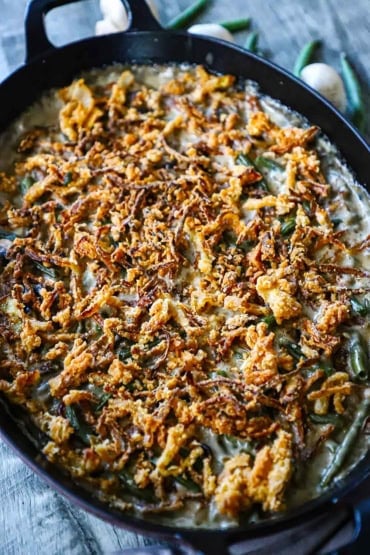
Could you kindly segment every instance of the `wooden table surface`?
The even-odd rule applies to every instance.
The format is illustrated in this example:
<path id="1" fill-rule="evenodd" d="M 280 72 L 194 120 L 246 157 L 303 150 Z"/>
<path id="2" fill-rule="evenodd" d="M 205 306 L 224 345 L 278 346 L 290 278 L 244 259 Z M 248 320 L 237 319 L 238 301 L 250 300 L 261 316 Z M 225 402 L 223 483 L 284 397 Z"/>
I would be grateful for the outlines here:
<path id="1" fill-rule="evenodd" d="M 47 486 L 15 456 L 11 450 L 0 441 L 0 555 L 56 555 L 113 554 L 126 548 L 151 545 L 153 541 L 111 526 L 75 507 Z M 296 56 L 302 44 L 313 38 L 322 38 L 324 42 L 320 58 L 339 68 L 339 52 L 346 51 L 360 76 L 365 89 L 367 106 L 370 110 L 370 0 L 359 0 L 352 2 L 345 0 L 265 0 L 261 1 L 243 0 L 214 0 L 210 8 L 201 16 L 200 21 L 219 21 L 246 16 L 252 16 L 252 28 L 260 32 L 260 46 L 270 59 L 287 68 L 292 68 Z M 24 61 L 23 13 L 27 0 L 0 0 L 0 81 Z M 47 18 L 50 39 L 57 45 L 94 34 L 94 25 L 100 14 L 97 0 L 88 0 L 54 10 Z M 294 542 L 296 554 L 314 553 L 308 539 L 316 534 L 314 527 L 301 544 L 299 538 L 288 537 L 279 554 L 290 553 Z M 189 4 L 191 0 L 157 0 L 163 23 Z M 236 35 L 237 41 L 242 45 L 247 33 L 241 32 Z M 267 545 L 257 553 L 269 553 L 272 547 Z"/>

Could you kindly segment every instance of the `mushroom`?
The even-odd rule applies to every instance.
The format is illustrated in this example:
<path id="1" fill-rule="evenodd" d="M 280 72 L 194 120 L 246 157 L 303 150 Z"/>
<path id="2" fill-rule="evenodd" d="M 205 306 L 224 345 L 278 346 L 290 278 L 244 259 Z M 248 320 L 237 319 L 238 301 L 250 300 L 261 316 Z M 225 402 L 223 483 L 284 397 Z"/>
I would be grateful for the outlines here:
<path id="1" fill-rule="evenodd" d="M 121 0 L 100 0 L 100 8 L 104 19 L 97 21 L 95 30 L 97 35 L 107 34 L 127 30 L 129 25 L 129 18 L 126 10 Z M 145 0 L 155 18 L 159 19 L 158 9 L 154 1 L 155 0 Z"/>
<path id="2" fill-rule="evenodd" d="M 100 8 L 103 15 L 104 19 L 107 23 L 106 27 L 108 28 L 108 21 L 119 31 L 123 31 L 128 28 L 129 22 L 127 12 L 121 0 L 100 0 Z"/>
<path id="3" fill-rule="evenodd" d="M 204 35 L 209 36 L 231 42 L 234 42 L 234 39 L 231 33 L 225 28 L 222 25 L 214 23 L 198 24 L 191 26 L 188 30 L 189 33 L 199 35 Z"/>
<path id="4" fill-rule="evenodd" d="M 107 19 L 104 18 L 104 19 L 97 21 L 95 25 L 95 34 L 98 35 L 103 35 L 120 32 L 121 30 L 114 25 L 111 20 Z"/>
<path id="5" fill-rule="evenodd" d="M 301 79 L 320 93 L 332 103 L 338 109 L 343 112 L 346 107 L 346 97 L 344 85 L 342 79 L 335 69 L 324 63 L 312 63 L 303 68 L 300 74 Z"/>

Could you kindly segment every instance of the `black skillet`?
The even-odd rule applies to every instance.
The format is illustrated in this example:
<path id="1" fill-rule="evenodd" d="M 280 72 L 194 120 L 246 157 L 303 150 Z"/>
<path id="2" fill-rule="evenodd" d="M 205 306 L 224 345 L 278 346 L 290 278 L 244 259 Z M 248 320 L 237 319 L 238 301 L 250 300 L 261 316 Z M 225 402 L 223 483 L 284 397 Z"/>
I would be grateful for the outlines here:
<path id="1" fill-rule="evenodd" d="M 362 137 L 327 101 L 289 73 L 269 62 L 226 42 L 192 35 L 185 32 L 173 32 L 162 29 L 143 0 L 123 0 L 130 15 L 129 30 L 124 33 L 87 39 L 57 48 L 50 43 L 46 35 L 44 23 L 45 16 L 51 9 L 79 0 L 32 0 L 28 6 L 26 16 L 26 64 L 15 72 L 0 85 L 0 131 L 48 88 L 66 85 L 83 70 L 118 62 L 149 62 L 153 63 L 184 62 L 203 64 L 214 71 L 234 74 L 257 81 L 263 91 L 306 116 L 313 124 L 317 124 L 338 147 L 362 184 L 370 191 L 370 148 Z M 14 410 L 4 398 L 0 404 L 0 432 L 2 437 L 32 469 L 44 478 L 47 483 L 81 507 L 113 524 L 144 534 L 155 536 L 182 545 L 192 546 L 204 553 L 215 555 L 228 553 L 231 545 L 248 539 L 265 537 L 278 531 L 291 529 L 329 511 L 343 510 L 345 497 L 370 475 L 370 453 L 342 480 L 320 497 L 276 518 L 227 530 L 188 529 L 157 524 L 119 512 L 102 503 L 42 459 L 22 428 L 15 423 Z M 352 539 L 351 552 L 360 555 L 370 553 L 370 547 L 365 541 L 370 529 L 370 500 L 348 509 L 354 517 L 356 537 Z"/>

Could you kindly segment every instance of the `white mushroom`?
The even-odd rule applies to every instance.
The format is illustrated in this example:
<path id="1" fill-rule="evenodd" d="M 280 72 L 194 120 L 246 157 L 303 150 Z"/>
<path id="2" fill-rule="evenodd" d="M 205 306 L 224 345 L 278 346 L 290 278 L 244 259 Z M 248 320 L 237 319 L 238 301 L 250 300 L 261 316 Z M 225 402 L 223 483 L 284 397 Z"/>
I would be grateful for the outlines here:
<path id="1" fill-rule="evenodd" d="M 301 71 L 300 76 L 304 82 L 305 82 L 320 93 L 332 103 L 337 108 L 341 111 L 344 111 L 346 107 L 346 97 L 344 85 L 342 79 L 335 69 L 328 65 L 323 63 L 314 63 L 306 66 Z"/>
<path id="2" fill-rule="evenodd" d="M 234 39 L 231 33 L 221 25 L 213 23 L 207 24 L 198 24 L 191 26 L 188 30 L 189 33 L 199 35 L 204 35 L 209 36 L 231 42 L 234 42 Z"/>
<path id="3" fill-rule="evenodd" d="M 129 18 L 126 10 L 121 0 L 100 0 L 100 8 L 103 15 L 104 19 L 97 23 L 96 28 L 96 34 L 104 34 L 112 32 L 125 31 L 129 25 Z M 145 0 L 155 18 L 159 19 L 158 9 L 154 0 Z M 104 21 L 111 22 L 116 29 L 115 31 L 113 29 L 109 30 L 108 23 L 101 23 Z"/>
<path id="4" fill-rule="evenodd" d="M 118 30 L 123 31 L 127 29 L 129 22 L 127 13 L 125 8 L 121 0 L 100 0 L 100 8 L 104 18 L 104 20 L 110 21 Z"/>
<path id="5" fill-rule="evenodd" d="M 121 29 L 119 29 L 109 20 L 104 18 L 104 19 L 97 21 L 95 25 L 95 32 L 96 36 L 103 35 L 114 33 L 121 31 Z"/>

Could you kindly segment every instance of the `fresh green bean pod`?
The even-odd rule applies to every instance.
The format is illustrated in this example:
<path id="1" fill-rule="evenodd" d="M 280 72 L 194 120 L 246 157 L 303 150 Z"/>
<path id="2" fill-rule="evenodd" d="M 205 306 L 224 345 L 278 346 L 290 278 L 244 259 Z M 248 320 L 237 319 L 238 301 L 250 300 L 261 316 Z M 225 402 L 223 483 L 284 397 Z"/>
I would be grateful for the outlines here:
<path id="1" fill-rule="evenodd" d="M 175 476 L 174 478 L 176 482 L 177 482 L 185 488 L 194 493 L 200 493 L 201 489 L 198 484 L 197 484 L 192 480 L 188 478 L 181 476 Z"/>
<path id="2" fill-rule="evenodd" d="M 63 180 L 63 185 L 66 186 L 70 184 L 72 182 L 73 178 L 73 173 L 69 171 L 69 172 L 66 173 Z"/>
<path id="3" fill-rule="evenodd" d="M 276 319 L 275 318 L 273 314 L 269 314 L 271 315 L 268 315 L 263 318 L 262 317 L 262 322 L 266 323 L 269 328 L 271 328 L 277 325 Z"/>
<path id="4" fill-rule="evenodd" d="M 93 432 L 92 428 L 79 416 L 75 408 L 71 405 L 67 405 L 65 409 L 65 414 L 74 430 L 76 434 L 85 445 L 90 445 L 90 437 Z"/>
<path id="5" fill-rule="evenodd" d="M 325 360 L 321 362 L 319 366 L 325 373 L 327 377 L 331 376 L 335 371 L 335 370 L 331 361 L 329 360 Z"/>
<path id="6" fill-rule="evenodd" d="M 254 31 L 253 30 L 248 36 L 243 47 L 247 50 L 253 53 L 257 53 L 259 36 L 258 32 Z"/>
<path id="7" fill-rule="evenodd" d="M 370 312 L 370 308 L 369 304 L 365 298 L 364 302 L 359 301 L 356 297 L 353 297 L 350 301 L 351 307 L 351 311 L 353 315 L 365 316 Z"/>
<path id="8" fill-rule="evenodd" d="M 226 371 L 221 369 L 217 369 L 216 373 L 218 376 L 227 377 L 228 377 L 228 373 Z"/>
<path id="9" fill-rule="evenodd" d="M 154 492 L 153 492 L 147 488 L 139 488 L 131 476 L 127 471 L 123 470 L 118 475 L 120 480 L 123 484 L 128 493 L 132 495 L 137 498 L 147 502 L 152 503 L 157 501 Z"/>
<path id="10" fill-rule="evenodd" d="M 278 162 L 270 158 L 265 157 L 260 155 L 255 160 L 256 167 L 265 168 L 269 170 L 276 170 L 283 171 L 284 167 Z"/>
<path id="11" fill-rule="evenodd" d="M 352 447 L 361 429 L 365 419 L 368 415 L 370 406 L 370 399 L 364 399 L 363 401 L 357 410 L 356 415 L 349 429 L 336 450 L 332 459 L 322 476 L 321 481 L 321 486 L 324 488 L 328 486 L 334 477 L 340 470 Z"/>
<path id="12" fill-rule="evenodd" d="M 314 54 L 316 50 L 320 45 L 322 41 L 316 40 L 308 41 L 301 50 L 296 60 L 293 70 L 294 75 L 299 77 L 303 68 L 311 62 Z"/>
<path id="13" fill-rule="evenodd" d="M 297 361 L 304 357 L 300 347 L 295 343 L 290 340 L 286 337 L 285 338 L 284 336 L 279 338 L 279 344 L 280 346 L 285 348 L 290 355 Z"/>
<path id="14" fill-rule="evenodd" d="M 343 79 L 347 95 L 348 104 L 347 107 L 349 114 L 349 116 L 353 123 L 357 126 L 360 131 L 364 131 L 365 125 L 365 108 L 360 83 L 352 67 L 347 58 L 346 53 L 341 53 L 341 67 Z"/>
<path id="15" fill-rule="evenodd" d="M 339 218 L 333 218 L 331 221 L 335 229 L 336 228 L 342 223 L 342 220 Z"/>
<path id="16" fill-rule="evenodd" d="M 349 353 L 350 361 L 350 374 L 353 379 L 357 379 L 362 381 L 366 381 L 369 377 L 369 360 L 367 350 L 365 345 L 360 334 L 358 333 L 353 333 L 350 338 L 348 344 Z"/>
<path id="17" fill-rule="evenodd" d="M 305 210 L 306 214 L 310 215 L 311 213 L 311 205 L 309 201 L 303 201 L 302 204 L 303 209 Z"/>
<path id="18" fill-rule="evenodd" d="M 124 361 L 131 356 L 131 349 L 130 347 L 124 348 L 120 348 L 117 353 L 119 358 L 119 360 Z"/>
<path id="19" fill-rule="evenodd" d="M 14 234 L 15 233 L 9 231 L 9 232 L 2 229 L 0 229 L 0 239 L 6 239 L 10 241 L 12 241 L 18 237 Z"/>
<path id="20" fill-rule="evenodd" d="M 248 155 L 244 154 L 240 153 L 242 154 L 239 154 L 236 160 L 237 162 L 238 163 L 247 167 L 252 167 L 256 169 L 259 173 L 261 173 L 259 168 L 257 167 L 255 163 Z M 262 179 L 257 183 L 262 187 L 263 190 L 268 191 L 268 186 L 266 181 L 262 175 Z"/>
<path id="21" fill-rule="evenodd" d="M 325 415 L 309 414 L 309 418 L 313 423 L 318 424 L 332 424 L 336 426 L 338 426 L 342 423 L 342 419 L 340 415 L 330 413 Z"/>
<path id="22" fill-rule="evenodd" d="M 166 26 L 169 29 L 175 29 L 173 30 L 180 29 L 186 27 L 188 23 L 196 17 L 200 12 L 204 10 L 208 3 L 208 0 L 197 0 L 191 4 L 191 5 L 178 15 L 173 18 Z"/>
<path id="23" fill-rule="evenodd" d="M 96 398 L 96 405 L 94 408 L 94 412 L 99 412 L 106 404 L 111 397 L 111 393 L 106 393 L 102 388 L 95 386 L 92 388 L 92 392 Z"/>
<path id="24" fill-rule="evenodd" d="M 288 219 L 281 224 L 281 234 L 284 236 L 286 236 L 290 234 L 294 231 L 296 224 L 296 219 L 293 217 Z"/>
<path id="25" fill-rule="evenodd" d="M 247 29 L 250 25 L 251 19 L 249 18 L 241 18 L 239 19 L 222 22 L 219 24 L 223 27 L 231 32 L 235 32 Z"/>
<path id="26" fill-rule="evenodd" d="M 28 175 L 23 178 L 20 183 L 20 188 L 23 195 L 27 193 L 27 192 L 35 182 L 35 179 L 30 175 Z"/>
<path id="27" fill-rule="evenodd" d="M 36 267 L 42 274 L 46 275 L 55 280 L 57 279 L 58 275 L 57 271 L 53 268 L 44 266 L 41 262 L 35 261 L 33 261 L 33 263 Z"/>
<path id="28" fill-rule="evenodd" d="M 335 371 L 335 369 L 331 361 L 332 360 L 320 360 L 320 361 L 311 366 L 307 367 L 304 371 L 307 377 L 313 375 L 316 371 L 320 369 L 324 371 L 325 375 L 328 377 L 332 375 Z"/>

